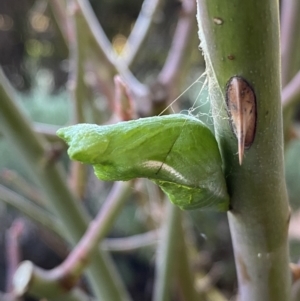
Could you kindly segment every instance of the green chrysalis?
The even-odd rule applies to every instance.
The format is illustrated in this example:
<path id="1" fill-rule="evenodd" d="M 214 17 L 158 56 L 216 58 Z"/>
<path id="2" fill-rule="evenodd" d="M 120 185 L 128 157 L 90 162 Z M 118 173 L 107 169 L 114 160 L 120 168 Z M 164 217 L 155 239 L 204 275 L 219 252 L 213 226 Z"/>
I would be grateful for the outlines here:
<path id="1" fill-rule="evenodd" d="M 222 170 L 222 162 L 216 140 L 212 133 L 202 122 L 195 118 L 181 114 L 144 118 L 136 120 L 101 126 L 89 124 L 80 124 L 60 129 L 57 134 L 69 144 L 68 153 L 71 159 L 93 165 L 96 175 L 99 179 L 107 181 L 128 180 L 141 177 L 147 178 L 157 183 L 169 197 L 172 202 L 183 209 L 210 208 L 227 211 L 229 202 L 224 176 Z"/>

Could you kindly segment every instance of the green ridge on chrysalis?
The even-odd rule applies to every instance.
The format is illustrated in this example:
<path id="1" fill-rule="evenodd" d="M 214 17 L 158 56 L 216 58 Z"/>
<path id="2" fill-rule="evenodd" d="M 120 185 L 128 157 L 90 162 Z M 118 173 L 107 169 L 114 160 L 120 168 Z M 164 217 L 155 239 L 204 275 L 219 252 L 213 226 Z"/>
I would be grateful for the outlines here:
<path id="1" fill-rule="evenodd" d="M 144 118 L 136 120 L 101 126 L 90 124 L 79 124 L 58 130 L 57 135 L 66 141 L 69 146 L 68 153 L 71 159 L 93 165 L 97 178 L 106 181 L 124 181 L 139 177 L 147 178 L 155 182 L 168 196 L 173 203 L 183 209 L 211 208 L 223 211 L 228 209 L 229 200 L 222 168 L 222 162 L 217 143 L 213 134 L 202 122 L 193 117 L 181 114 Z"/>

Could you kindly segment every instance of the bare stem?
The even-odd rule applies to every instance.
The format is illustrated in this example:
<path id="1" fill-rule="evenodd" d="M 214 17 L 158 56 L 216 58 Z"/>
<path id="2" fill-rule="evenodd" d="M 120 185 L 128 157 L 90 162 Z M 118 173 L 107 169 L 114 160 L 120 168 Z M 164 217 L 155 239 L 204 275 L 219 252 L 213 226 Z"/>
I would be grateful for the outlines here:
<path id="1" fill-rule="evenodd" d="M 29 217 L 34 221 L 37 222 L 46 228 L 63 237 L 63 227 L 60 221 L 59 221 L 53 216 L 49 213 L 45 211 L 45 210 L 34 204 L 29 200 L 22 196 L 1 185 L 0 186 L 0 201 L 7 203 L 7 205 L 15 207 L 18 210 Z"/>
<path id="2" fill-rule="evenodd" d="M 87 97 L 87 88 L 84 81 L 84 75 L 85 51 L 88 41 L 85 35 L 82 34 L 81 29 L 84 22 L 83 17 L 78 11 L 77 4 L 72 1 L 68 5 L 70 29 L 72 33 L 69 43 L 71 67 L 72 66 L 69 76 L 69 81 L 68 86 L 71 94 L 73 113 L 72 124 L 82 123 L 86 122 L 84 111 Z M 72 191 L 74 191 L 79 198 L 83 199 L 85 191 L 86 185 L 87 167 L 79 162 L 72 161 L 71 163 L 69 178 L 69 183 Z"/>
<path id="3" fill-rule="evenodd" d="M 6 265 L 7 269 L 6 284 L 6 291 L 8 292 L 12 292 L 13 286 L 12 282 L 13 276 L 21 260 L 20 248 L 19 241 L 20 235 L 22 234 L 23 228 L 23 224 L 21 220 L 15 220 L 11 226 L 6 232 L 5 238 L 6 246 Z"/>
<path id="4" fill-rule="evenodd" d="M 16 172 L 12 170 L 6 169 L 4 169 L 0 174 L 0 178 L 1 180 L 5 185 L 10 187 L 15 191 L 38 204 L 41 206 L 45 206 L 45 201 L 43 196 L 32 184 L 28 182 L 21 176 Z"/>
<path id="5" fill-rule="evenodd" d="M 300 2 L 297 0 L 282 0 L 281 19 L 281 47 L 282 69 L 282 86 L 285 87 L 299 69 L 299 56 L 298 51 L 300 43 L 300 20 L 299 16 L 300 10 Z"/>
<path id="6" fill-rule="evenodd" d="M 164 0 L 144 0 L 141 10 L 133 28 L 127 40 L 127 42 L 120 56 L 124 62 L 127 66 L 131 66 L 134 62 L 140 49 L 148 34 L 151 29 L 151 25 L 153 25 L 153 20 L 156 14 L 159 10 L 163 4 Z"/>
<path id="7" fill-rule="evenodd" d="M 12 88 L 1 70 L 0 73 L 0 124 L 3 135 L 12 146 L 18 156 L 23 159 L 32 175 L 43 191 L 48 206 L 56 216 L 62 223 L 63 227 L 63 231 L 68 237 L 68 241 L 75 245 L 80 239 L 84 233 L 89 221 L 86 211 L 68 189 L 65 183 L 65 175 L 61 166 L 52 159 L 46 156 L 48 144 L 40 137 L 36 135 L 32 129 L 29 121 L 21 112 L 14 101 L 15 97 Z M 124 300 L 123 293 L 124 288 L 121 283 L 120 279 L 113 268 L 109 258 L 100 252 L 94 252 L 90 259 L 90 265 L 87 273 L 95 294 L 99 299 L 120 301 Z"/>
<path id="8" fill-rule="evenodd" d="M 109 81 L 112 87 L 113 76 L 118 73 L 120 74 L 134 95 L 134 96 L 138 98 L 140 103 L 144 98 L 148 99 L 149 93 L 148 88 L 137 80 L 136 78 L 122 61 L 118 60 L 116 55 L 113 50 L 111 45 L 105 34 L 94 13 L 91 7 L 89 2 L 85 0 L 76 0 L 85 19 L 86 25 L 84 34 L 90 35 L 91 39 L 91 45 L 94 52 L 93 56 L 95 59 L 95 54 L 101 61 L 101 68 L 102 70 L 100 75 L 104 82 Z"/>
<path id="9" fill-rule="evenodd" d="M 136 119 L 136 114 L 132 98 L 128 87 L 118 74 L 114 77 L 115 89 L 115 94 L 114 101 L 113 110 L 119 120 L 124 121 L 133 120 L 131 119 Z"/>
<path id="10" fill-rule="evenodd" d="M 171 292 L 172 274 L 174 271 L 174 264 L 175 260 L 176 248 L 178 241 L 178 228 L 180 227 L 181 219 L 181 213 L 180 209 L 169 202 L 166 203 L 167 209 L 165 222 L 163 225 L 161 240 L 159 246 L 157 250 L 156 259 L 156 271 L 154 287 L 153 301 L 164 301 L 171 300 L 170 293 Z M 180 236 L 179 240 L 183 238 Z"/>
<path id="11" fill-rule="evenodd" d="M 108 238 L 103 240 L 101 244 L 101 248 L 104 250 L 112 252 L 131 252 L 141 248 L 150 247 L 155 247 L 158 243 L 158 239 L 159 241 L 160 234 L 158 230 L 153 230 L 148 232 L 127 237 L 117 238 Z"/>
<path id="12" fill-rule="evenodd" d="M 299 301 L 300 297 L 300 280 L 299 280 L 295 282 L 292 287 L 292 292 L 291 294 L 292 296 L 291 300 L 294 301 Z"/>
<path id="13" fill-rule="evenodd" d="M 294 106 L 300 99 L 300 70 L 287 85 L 283 88 L 282 93 L 282 102 L 284 112 L 288 107 L 294 107 Z"/>
<path id="14" fill-rule="evenodd" d="M 35 122 L 33 125 L 34 131 L 39 134 L 43 135 L 48 141 L 53 142 L 59 142 L 60 145 L 64 146 L 65 144 L 61 141 L 59 139 L 56 134 L 56 131 L 60 128 L 59 126 Z"/>
<path id="15" fill-rule="evenodd" d="M 47 271 L 43 270 L 32 265 L 31 263 L 25 262 L 16 273 L 18 277 L 24 277 L 23 274 L 27 275 L 28 282 L 25 286 L 24 281 L 20 284 L 20 282 L 16 281 L 16 290 L 20 291 L 20 295 L 29 292 L 40 297 L 49 297 L 61 295 L 63 291 L 71 290 L 77 283 L 83 272 L 88 265 L 92 254 L 96 253 L 98 248 L 99 243 L 103 238 L 112 225 L 130 191 L 130 182 L 116 182 L 107 199 L 97 216 L 90 224 L 85 234 L 76 246 L 61 265 L 51 270 Z M 127 299 L 130 297 L 126 297 L 125 292 L 123 292 L 123 298 Z M 42 291 L 48 295 L 41 295 Z M 42 289 L 41 293 L 39 293 L 39 289 Z"/>
<path id="16" fill-rule="evenodd" d="M 65 40 L 65 41 L 67 45 L 70 37 L 69 32 L 69 31 L 67 15 L 66 10 L 66 8 L 63 3 L 67 1 L 55 0 L 50 0 L 49 2 L 51 6 L 52 12 L 53 10 L 53 15 L 56 20 L 58 26 Z"/>
<path id="17" fill-rule="evenodd" d="M 91 297 L 86 295 L 84 292 L 77 288 L 70 290 L 67 283 L 64 279 L 60 279 L 60 282 L 58 282 L 55 274 L 53 272 L 52 274 L 36 267 L 29 261 L 24 261 L 19 267 L 15 275 L 14 280 L 14 292 L 16 296 L 23 296 L 28 290 L 29 285 L 30 287 L 30 292 L 35 296 L 41 298 L 47 297 L 54 301 L 86 301 L 91 300 Z"/>
<path id="18" fill-rule="evenodd" d="M 167 59 L 158 77 L 159 82 L 168 87 L 171 86 L 176 87 L 177 80 L 180 75 L 182 71 L 181 69 L 183 61 L 186 56 L 186 51 L 193 35 L 196 24 L 195 22 L 196 6 L 195 1 L 189 0 L 183 0 L 182 3 L 182 7 L 180 13 L 178 22 L 173 38 L 172 44 L 170 49 L 168 55 Z"/>
<path id="19" fill-rule="evenodd" d="M 195 285 L 195 276 L 191 269 L 188 251 L 189 251 L 188 246 L 185 239 L 183 225 L 182 223 L 178 226 L 177 239 L 179 240 L 176 251 L 178 259 L 180 258 L 176 265 L 177 269 L 176 270 L 176 274 L 178 286 L 182 296 L 182 300 L 191 301 L 205 301 L 204 297 L 196 292 Z"/>

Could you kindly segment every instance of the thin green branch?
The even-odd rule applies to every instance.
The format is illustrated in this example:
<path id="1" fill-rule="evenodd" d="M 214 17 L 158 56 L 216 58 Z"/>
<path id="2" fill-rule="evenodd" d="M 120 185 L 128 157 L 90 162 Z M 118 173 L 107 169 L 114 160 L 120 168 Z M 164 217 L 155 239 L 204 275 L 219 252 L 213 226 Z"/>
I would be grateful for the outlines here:
<path id="1" fill-rule="evenodd" d="M 85 234 L 61 265 L 51 270 L 43 270 L 34 266 L 28 262 L 23 263 L 16 273 L 18 276 L 28 280 L 28 282 L 25 286 L 25 280 L 20 284 L 17 280 L 16 283 L 15 289 L 20 292 L 19 295 L 29 293 L 43 297 L 49 298 L 59 296 L 66 290 L 71 290 L 77 283 L 82 274 L 88 265 L 90 257 L 97 251 L 99 243 L 107 233 L 113 224 L 124 203 L 127 199 L 130 189 L 130 182 L 116 182 L 105 202 L 95 219 L 90 224 Z M 123 291 L 122 296 L 125 300 L 129 300 L 129 296 L 125 296 L 127 292 Z M 43 290 L 39 293 L 39 289 Z M 65 286 L 67 283 L 67 289 Z"/>
<path id="2" fill-rule="evenodd" d="M 23 177 L 13 170 L 5 169 L 0 172 L 0 179 L 4 184 L 7 188 L 7 189 L 10 188 L 17 193 L 32 201 L 41 206 L 44 207 L 46 202 L 45 201 L 43 196 L 32 183 L 30 183 Z"/>
<path id="3" fill-rule="evenodd" d="M 156 269 L 153 298 L 153 301 L 164 301 L 171 300 L 170 292 L 171 292 L 172 275 L 174 271 L 174 264 L 176 261 L 176 254 L 177 254 L 175 250 L 179 240 L 183 238 L 181 237 L 178 238 L 178 228 L 180 227 L 181 219 L 181 213 L 180 209 L 169 202 L 166 203 L 167 209 L 165 222 L 163 225 L 163 230 L 160 243 L 157 250 L 156 259 Z"/>
<path id="4" fill-rule="evenodd" d="M 14 294 L 17 296 L 22 296 L 28 291 L 28 287 L 30 287 L 30 293 L 36 297 L 41 298 L 48 297 L 46 298 L 52 301 L 63 301 L 67 300 L 72 301 L 76 301 L 93 300 L 90 296 L 86 295 L 83 291 L 77 288 L 70 290 L 68 287 L 68 283 L 63 280 L 65 279 L 60 279 L 60 282 L 57 282 L 57 280 L 53 274 L 50 274 L 36 267 L 29 261 L 24 261 L 19 267 L 15 275 L 14 280 Z"/>
<path id="5" fill-rule="evenodd" d="M 22 196 L 1 185 L 0 186 L 0 201 L 7 203 L 7 205 L 12 206 L 21 212 L 26 215 L 34 221 L 37 222 L 46 228 L 63 237 L 62 233 L 63 229 L 61 222 L 49 213 L 45 211 L 45 210 L 34 204 L 29 200 Z"/>
<path id="6" fill-rule="evenodd" d="M 178 286 L 182 296 L 182 300 L 191 301 L 205 301 L 204 297 L 200 294 L 197 294 L 195 287 L 195 276 L 191 269 L 190 262 L 188 254 L 189 249 L 185 239 L 183 225 L 181 222 L 177 229 L 178 230 L 177 235 L 177 240 L 179 237 L 179 241 L 176 250 L 173 250 L 177 253 L 176 257 L 181 259 L 177 263 L 176 275 L 178 280 Z"/>
<path id="7" fill-rule="evenodd" d="M 86 122 L 85 114 L 86 102 L 88 97 L 87 88 L 84 81 L 84 76 L 85 72 L 84 68 L 86 53 L 86 46 L 88 43 L 87 37 L 81 31 L 84 24 L 83 16 L 77 10 L 77 4 L 70 0 L 68 6 L 70 27 L 72 34 L 69 43 L 70 61 L 71 69 L 69 75 L 69 80 L 68 85 L 71 97 L 73 113 L 71 124 L 74 124 Z M 69 183 L 72 191 L 74 191 L 79 198 L 83 199 L 86 187 L 87 168 L 85 165 L 72 161 L 70 164 Z"/>

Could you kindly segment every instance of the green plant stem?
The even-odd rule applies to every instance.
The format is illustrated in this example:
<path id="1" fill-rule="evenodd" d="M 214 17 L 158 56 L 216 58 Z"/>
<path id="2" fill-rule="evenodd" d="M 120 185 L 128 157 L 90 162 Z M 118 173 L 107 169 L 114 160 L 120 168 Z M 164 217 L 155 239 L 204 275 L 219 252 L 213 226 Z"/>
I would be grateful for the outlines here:
<path id="1" fill-rule="evenodd" d="M 60 297 L 50 299 L 50 301 L 98 301 L 97 299 L 93 298 L 92 297 L 81 290 L 77 288 L 74 288 L 69 294 L 65 294 Z"/>
<path id="2" fill-rule="evenodd" d="M 12 191 L 4 186 L 0 185 L 0 201 L 7 203 L 9 205 L 14 207 L 21 212 L 29 217 L 34 221 L 39 223 L 46 228 L 61 236 L 62 236 L 62 230 L 63 228 L 60 221 L 59 221 L 53 216 L 38 206 L 34 204 L 29 200 Z"/>
<path id="3" fill-rule="evenodd" d="M 28 290 L 28 286 L 31 286 L 30 292 L 35 296 L 41 298 L 48 295 L 47 299 L 54 301 L 64 300 L 75 301 L 80 301 L 91 300 L 91 297 L 87 295 L 81 290 L 77 288 L 68 291 L 66 287 L 63 286 L 63 279 L 61 279 L 61 283 L 57 282 L 55 278 L 51 277 L 52 275 L 36 267 L 29 261 L 24 261 L 19 267 L 15 275 L 14 280 L 14 293 L 18 296 L 23 296 Z"/>
<path id="4" fill-rule="evenodd" d="M 43 197 L 39 191 L 34 187 L 32 183 L 30 183 L 24 178 L 16 172 L 12 170 L 7 169 L 5 169 L 0 172 L 0 180 L 4 183 L 6 187 L 10 187 L 14 191 L 37 204 L 41 206 L 42 208 L 45 204 L 45 200 L 43 198 Z"/>
<path id="5" fill-rule="evenodd" d="M 198 16 L 199 32 L 202 48 L 205 55 L 216 137 L 221 151 L 227 183 L 228 191 L 231 197 L 231 209 L 228 214 L 235 256 L 239 285 L 240 301 L 283 301 L 290 300 L 290 288 L 291 282 L 288 264 L 288 254 L 287 231 L 290 217 L 284 175 L 282 119 L 281 115 L 280 86 L 279 37 L 278 2 L 273 0 L 259 1 L 244 1 L 234 0 L 229 3 L 222 0 L 198 0 Z M 232 76 L 241 76 L 252 86 L 256 95 L 257 109 L 256 132 L 254 141 L 250 149 L 246 150 L 243 164 L 239 166 L 237 154 L 237 141 L 231 129 L 226 110 L 225 94 L 228 81 Z"/>
<path id="6" fill-rule="evenodd" d="M 178 240 L 178 230 L 180 226 L 181 220 L 181 213 L 180 209 L 169 202 L 166 203 L 167 209 L 165 222 L 162 234 L 160 243 L 157 250 L 155 279 L 153 297 L 153 301 L 165 301 L 170 300 L 170 296 L 172 279 L 172 273 L 173 273 L 176 260 L 175 258 L 176 251 L 175 251 Z"/>
<path id="7" fill-rule="evenodd" d="M 83 123 L 87 122 L 85 115 L 86 101 L 88 97 L 88 91 L 84 81 L 85 50 L 88 42 L 86 35 L 83 35 L 81 29 L 84 23 L 84 19 L 82 15 L 76 11 L 78 6 L 72 1 L 69 2 L 68 9 L 70 17 L 69 19 L 70 27 L 72 30 L 72 34 L 69 43 L 70 60 L 72 68 L 69 77 L 69 82 L 68 86 L 70 91 L 72 105 L 73 111 L 71 123 L 74 124 Z M 83 199 L 85 194 L 87 179 L 87 166 L 83 165 L 78 162 L 72 161 L 70 164 L 70 168 L 69 183 L 71 188 L 81 200 Z"/>
<path id="8" fill-rule="evenodd" d="M 27 165 L 33 177 L 42 189 L 49 207 L 52 211 L 62 223 L 64 233 L 68 234 L 68 239 L 74 246 L 85 232 L 89 219 L 86 212 L 79 202 L 71 193 L 68 189 L 65 183 L 65 176 L 61 166 L 54 162 L 51 156 L 51 150 L 47 150 L 47 144 L 38 136 L 31 129 L 30 123 L 20 111 L 14 102 L 14 94 L 10 85 L 2 71 L 0 71 L 0 125 L 4 135 L 7 140 L 14 149 L 16 153 Z M 108 258 L 104 258 L 103 254 L 96 251 L 90 259 L 90 265 L 87 273 L 94 292 L 98 299 L 109 300 L 127 300 L 123 297 L 124 288 L 117 274 L 114 270 Z"/>
<path id="9" fill-rule="evenodd" d="M 130 182 L 116 182 L 114 186 L 97 216 L 90 224 L 85 234 L 66 258 L 63 263 L 51 270 L 45 270 L 35 267 L 29 262 L 24 262 L 20 267 L 16 273 L 23 281 L 20 283 L 16 280 L 16 290 L 20 292 L 20 296 L 28 292 L 41 297 L 52 298 L 60 295 L 66 290 L 65 283 L 70 291 L 75 286 L 89 263 L 89 259 L 97 250 L 100 241 L 111 227 L 114 221 L 127 198 L 130 191 Z M 123 297 L 125 298 L 125 292 L 123 292 Z M 27 279 L 27 282 L 23 279 Z"/>
<path id="10" fill-rule="evenodd" d="M 68 28 L 68 21 L 66 11 L 66 1 L 56 0 L 49 0 L 48 2 L 50 5 L 50 14 L 53 19 L 54 23 L 54 27 L 59 31 L 60 38 L 64 40 L 64 44 L 63 47 L 67 49 L 68 48 L 68 44 L 67 43 L 69 39 L 69 35 L 70 35 Z"/>
<path id="11" fill-rule="evenodd" d="M 41 123 L 35 122 L 34 124 L 33 122 L 34 131 L 39 134 L 43 135 L 48 141 L 53 142 L 57 142 L 63 146 L 65 146 L 65 144 L 57 137 L 56 132 L 60 127 L 55 125 Z"/>
<path id="12" fill-rule="evenodd" d="M 205 301 L 204 297 L 201 295 L 196 293 L 194 282 L 194 278 L 195 278 L 193 274 L 190 266 L 190 262 L 188 254 L 188 246 L 184 238 L 184 232 L 183 225 L 181 222 L 177 228 L 178 232 L 177 233 L 177 240 L 179 237 L 179 241 L 177 247 L 176 254 L 177 252 L 177 258 L 181 258 L 177 262 L 177 273 L 178 285 L 180 289 L 182 297 L 182 300 L 187 301 Z"/>

